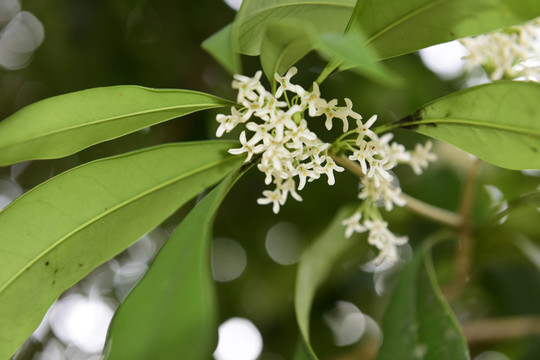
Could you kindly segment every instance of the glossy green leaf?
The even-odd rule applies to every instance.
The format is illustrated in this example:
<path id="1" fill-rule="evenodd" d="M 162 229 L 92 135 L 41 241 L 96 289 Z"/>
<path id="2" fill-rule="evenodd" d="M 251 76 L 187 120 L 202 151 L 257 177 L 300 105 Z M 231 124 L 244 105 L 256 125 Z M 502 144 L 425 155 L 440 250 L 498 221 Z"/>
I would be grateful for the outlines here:
<path id="1" fill-rule="evenodd" d="M 340 67 L 343 70 L 349 69 L 376 82 L 389 86 L 400 86 L 403 82 L 403 78 L 393 72 L 382 63 L 377 61 L 378 56 L 371 47 L 366 45 L 362 38 L 356 34 L 333 34 L 330 33 L 321 35 L 317 44 L 317 49 L 329 58 L 342 64 Z"/>
<path id="2" fill-rule="evenodd" d="M 338 258 L 351 248 L 354 244 L 354 239 L 345 239 L 342 222 L 351 211 L 351 209 L 347 208 L 339 212 L 326 230 L 315 241 L 305 252 L 299 264 L 296 280 L 295 293 L 295 308 L 297 321 L 304 341 L 303 350 L 299 350 L 300 354 L 306 353 L 309 359 L 317 359 L 310 342 L 309 327 L 310 312 L 315 294 L 319 286 L 324 282 L 332 268 Z"/>
<path id="3" fill-rule="evenodd" d="M 27 192 L 0 212 L 0 312 L 0 358 L 7 359 L 38 325 L 49 307 L 63 291 L 70 287 L 99 265 L 116 255 L 164 220 L 196 194 L 215 183 L 242 162 L 241 158 L 228 155 L 226 150 L 235 144 L 227 141 L 210 141 L 193 143 L 168 144 L 88 163 L 63 173 Z"/>
<path id="4" fill-rule="evenodd" d="M 216 303 L 214 285 L 210 264 L 210 247 L 212 224 L 217 209 L 230 188 L 239 176 L 239 171 L 235 171 L 225 179 L 194 208 L 181 223 L 157 255 L 146 274 L 117 310 L 109 331 L 109 351 L 107 359 L 176 359 L 180 353 L 183 359 L 210 359 L 217 343 Z"/>
<path id="5" fill-rule="evenodd" d="M 268 79 L 274 83 L 274 73 L 282 75 L 292 66 L 312 49 L 314 41 L 312 32 L 309 23 L 303 22 L 297 23 L 279 23 L 268 25 L 261 44 L 261 54 L 260 59 L 262 68 Z"/>
<path id="6" fill-rule="evenodd" d="M 232 24 L 229 24 L 207 39 L 202 44 L 202 48 L 215 58 L 230 74 L 242 74 L 241 60 L 239 55 L 233 51 L 231 32 L 232 30 Z"/>
<path id="7" fill-rule="evenodd" d="M 91 89 L 58 96 L 43 100 L 26 107 L 0 122 L 0 166 L 8 165 L 26 160 L 55 158 L 69 155 L 92 145 L 124 135 L 158 123 L 201 110 L 229 106 L 231 102 L 203 93 L 184 90 L 159 90 L 133 86 L 117 86 Z"/>
<path id="8" fill-rule="evenodd" d="M 352 23 L 352 28 L 360 27 L 368 38 L 368 43 L 372 44 L 379 55 L 383 58 L 396 56 L 436 44 L 491 31 L 503 27 L 518 24 L 540 16 L 540 3 L 536 0 L 473 0 L 405 0 L 401 1 L 391 0 L 359 0 Z"/>
<path id="9" fill-rule="evenodd" d="M 233 24 L 232 33 L 234 50 L 247 55 L 258 55 L 260 52 L 262 39 L 268 24 L 283 20 L 293 23 L 300 21 L 306 21 L 313 24 L 318 33 L 332 32 L 339 33 L 344 31 L 351 15 L 356 2 L 356 0 L 244 0 Z"/>
<path id="10" fill-rule="evenodd" d="M 537 104 L 540 97 L 540 83 L 501 81 L 469 88 L 449 95 L 424 106 L 411 115 L 386 128 L 403 127 L 447 142 L 473 154 L 490 163 L 505 168 L 518 170 L 529 169 L 540 169 L 540 109 Z"/>
<path id="11" fill-rule="evenodd" d="M 431 245 L 429 241 L 418 250 L 412 261 L 400 271 L 400 276 L 389 303 L 382 321 L 382 330 L 384 339 L 377 358 L 379 360 L 412 359 L 437 360 L 467 360 L 469 356 L 466 342 L 458 323 L 440 291 L 434 271 L 430 254 Z"/>

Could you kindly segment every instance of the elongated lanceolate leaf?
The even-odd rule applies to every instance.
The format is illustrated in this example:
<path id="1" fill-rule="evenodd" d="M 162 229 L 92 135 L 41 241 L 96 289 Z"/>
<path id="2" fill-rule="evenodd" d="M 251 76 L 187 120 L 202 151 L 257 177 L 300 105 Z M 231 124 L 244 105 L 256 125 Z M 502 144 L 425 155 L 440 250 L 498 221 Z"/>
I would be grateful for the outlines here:
<path id="1" fill-rule="evenodd" d="M 58 96 L 43 100 L 26 107 L 0 122 L 0 167 L 27 160 L 56 158 L 69 155 L 95 144 L 108 140 L 181 116 L 201 110 L 229 106 L 230 102 L 205 93 L 183 90 L 159 90 L 133 86 L 117 86 L 91 89 Z"/>
<path id="2" fill-rule="evenodd" d="M 518 24 L 540 16 L 540 2 L 536 0 L 435 0 L 359 0 L 352 22 L 351 28 L 360 27 L 382 59 L 411 52 L 428 46 L 490 31 L 503 27 Z"/>
<path id="3" fill-rule="evenodd" d="M 164 220 L 196 194 L 216 182 L 241 163 L 242 159 L 228 155 L 227 150 L 235 143 L 218 141 L 193 143 L 168 144 L 88 163 L 61 174 L 27 192 L 0 212 L 0 325 L 0 358 L 7 359 L 37 326 L 49 307 L 63 291 L 70 287 L 96 267 L 114 256 Z"/>
<path id="4" fill-rule="evenodd" d="M 421 108 L 392 126 L 406 128 L 450 143 L 490 163 L 505 168 L 518 170 L 529 169 L 540 169 L 540 109 L 537 104 L 540 97 L 540 83 L 501 81 L 471 88 L 448 95 Z"/>
<path id="5" fill-rule="evenodd" d="M 236 51 L 248 55 L 259 55 L 261 44 L 267 24 L 274 23 L 280 20 L 286 20 L 292 23 L 296 21 L 307 21 L 315 26 L 316 30 L 321 33 L 329 32 L 342 33 L 345 29 L 357 0 L 244 0 L 233 24 L 232 32 L 233 46 Z"/>
<path id="6" fill-rule="evenodd" d="M 230 74 L 242 74 L 240 55 L 233 51 L 231 29 L 232 31 L 232 24 L 229 24 L 207 39 L 202 44 L 202 48 L 215 58 Z"/>
<path id="7" fill-rule="evenodd" d="M 377 360 L 413 359 L 436 360 L 468 360 L 469 356 L 466 342 L 459 326 L 450 308 L 444 299 L 439 289 L 430 256 L 431 243 L 428 243 L 418 250 L 412 261 L 400 271 L 400 277 L 382 321 L 383 341 Z"/>
<path id="8" fill-rule="evenodd" d="M 327 229 L 311 246 L 304 254 L 300 262 L 296 278 L 295 295 L 295 308 L 297 320 L 303 340 L 298 349 L 297 358 L 304 358 L 317 359 L 316 355 L 311 347 L 309 332 L 309 325 L 310 313 L 314 297 L 317 290 L 327 277 L 337 259 L 354 245 L 353 239 L 346 239 L 344 235 L 344 228 L 341 223 L 352 210 L 347 208 L 339 212 Z"/>
<path id="9" fill-rule="evenodd" d="M 216 302 L 210 264 L 210 244 L 213 219 L 218 207 L 230 188 L 239 176 L 239 171 L 235 171 L 226 178 L 189 213 L 159 252 L 144 277 L 128 296 L 117 311 L 109 329 L 108 359 L 144 360 L 153 358 L 158 359 L 176 359 L 181 353 L 181 358 L 187 360 L 210 359 L 216 347 L 217 337 Z"/>

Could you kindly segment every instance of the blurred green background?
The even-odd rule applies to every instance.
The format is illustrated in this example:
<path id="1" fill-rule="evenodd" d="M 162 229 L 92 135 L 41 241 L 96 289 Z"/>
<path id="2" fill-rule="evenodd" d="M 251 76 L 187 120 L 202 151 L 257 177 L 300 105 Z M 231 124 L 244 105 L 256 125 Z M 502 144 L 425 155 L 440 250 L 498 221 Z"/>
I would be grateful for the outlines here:
<path id="1" fill-rule="evenodd" d="M 177 88 L 204 91 L 232 100 L 236 95 L 230 87 L 231 76 L 199 47 L 202 41 L 233 20 L 235 12 L 221 0 L 180 1 L 176 0 L 133 1 L 111 0 L 46 1 L 24 0 L 21 9 L 32 13 L 43 25 L 44 39 L 27 63 L 15 68 L 0 68 L 0 119 L 8 116 L 24 106 L 44 98 L 94 87 L 130 84 L 159 88 Z M 329 222 L 340 207 L 355 201 L 359 184 L 352 174 L 338 173 L 336 186 L 328 187 L 324 181 L 307 185 L 302 192 L 303 202 L 288 201 L 277 216 L 269 208 L 255 204 L 264 187 L 262 174 L 252 171 L 237 183 L 217 215 L 215 237 L 233 239 L 245 253 L 245 266 L 234 280 L 217 282 L 220 322 L 233 317 L 248 318 L 263 336 L 262 360 L 291 359 L 298 337 L 293 307 L 294 282 L 299 254 Z M 512 172 L 483 164 L 477 181 L 473 223 L 483 225 L 476 234 L 473 270 L 465 292 L 452 305 L 460 321 L 491 317 L 540 315 L 540 293 L 539 258 L 529 249 L 540 246 L 539 203 L 518 206 L 500 227 L 484 219 L 524 194 L 539 189 L 539 172 Z M 379 322 L 391 291 L 396 271 L 375 275 L 359 268 L 373 255 L 362 237 L 355 250 L 335 264 L 334 272 L 316 297 L 312 314 L 312 338 L 314 346 L 323 359 L 369 359 L 373 352 L 375 335 L 366 334 L 349 345 L 337 347 L 335 334 L 322 314 L 335 314 L 337 301 L 352 303 L 364 314 Z M 324 98 L 352 98 L 355 110 L 366 118 L 378 113 L 380 123 L 395 121 L 424 104 L 467 85 L 467 74 L 445 81 L 426 68 L 417 53 L 385 61 L 388 66 L 407 80 L 404 88 L 396 89 L 386 88 L 351 73 L 334 74 L 320 87 Z M 0 169 L 0 178 L 24 191 L 73 166 L 96 159 L 166 142 L 201 140 L 215 137 L 215 112 L 203 112 L 170 121 L 119 139 L 100 144 L 63 159 L 32 162 Z M 458 209 L 466 168 L 471 159 L 458 150 L 441 144 L 435 144 L 440 160 L 419 178 L 409 169 L 396 169 L 404 192 L 449 210 Z M 141 267 L 132 271 L 130 281 L 116 281 L 120 270 L 137 258 L 136 251 L 123 253 L 110 264 L 104 265 L 66 295 L 79 293 L 89 298 L 97 294 L 112 309 L 118 304 L 150 258 L 189 208 L 183 208 L 144 241 L 149 250 L 138 260 Z M 55 342 L 64 359 L 98 358 L 95 351 L 87 351 L 67 343 L 58 332 L 45 327 L 43 333 L 27 343 L 18 358 L 35 359 L 51 357 L 50 343 Z M 408 235 L 413 249 L 441 226 L 401 208 L 386 215 L 393 232 Z M 500 352 L 510 359 L 540 359 L 540 342 L 537 335 L 513 340 L 471 344 L 472 357 L 490 350 Z M 437 247 L 434 256 L 441 283 L 451 278 L 455 239 Z M 298 64 L 300 72 L 294 79 L 307 88 L 326 64 L 318 55 L 310 54 Z M 396 138 L 410 149 L 417 141 L 426 141 L 422 136 L 402 130 L 396 132 Z M 0 27 L 6 28 L 9 21 L 6 8 L 17 1 L 0 0 Z M 244 74 L 251 75 L 260 68 L 258 58 L 243 58 Z M 283 259 L 267 250 L 274 238 L 290 240 L 291 247 L 277 240 Z M 487 184 L 499 190 L 502 197 L 493 199 L 485 188 Z M 332 141 L 332 137 L 314 126 L 324 140 Z M 242 259 L 223 251 L 234 262 Z"/>

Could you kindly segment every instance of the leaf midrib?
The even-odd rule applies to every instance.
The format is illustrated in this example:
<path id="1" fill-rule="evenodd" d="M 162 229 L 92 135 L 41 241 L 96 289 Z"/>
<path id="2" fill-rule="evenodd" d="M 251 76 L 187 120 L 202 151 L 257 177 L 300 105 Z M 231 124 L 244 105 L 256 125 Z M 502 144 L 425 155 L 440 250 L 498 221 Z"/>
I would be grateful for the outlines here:
<path id="1" fill-rule="evenodd" d="M 227 104 L 208 103 L 208 104 L 203 103 L 201 104 L 194 104 L 177 106 L 165 107 L 154 109 L 134 112 L 132 113 L 109 117 L 67 127 L 64 127 L 47 132 L 38 134 L 21 140 L 0 146 L 0 149 L 18 145 L 38 139 L 59 134 L 64 132 L 68 132 L 73 130 L 101 124 L 107 122 L 112 122 L 135 116 L 168 111 L 192 107 L 204 107 L 208 109 L 227 106 Z"/>
<path id="2" fill-rule="evenodd" d="M 405 14 L 405 15 L 380 30 L 368 39 L 366 40 L 366 44 L 369 44 L 387 32 L 409 20 L 421 13 L 430 9 L 431 8 L 450 1 L 451 0 L 438 0 L 426 4 Z"/>
<path id="3" fill-rule="evenodd" d="M 530 135 L 540 138 L 540 129 L 520 128 L 509 125 L 492 123 L 467 119 L 455 118 L 432 118 L 421 120 L 396 123 L 399 127 L 420 126 L 430 126 L 444 124 L 448 124 L 465 125 L 489 129 L 494 130 L 511 132 L 524 135 Z"/>
<path id="4" fill-rule="evenodd" d="M 23 273 L 32 267 L 41 259 L 74 235 L 103 218 L 108 215 L 119 210 L 132 203 L 143 198 L 148 195 L 189 177 L 202 172 L 212 167 L 217 166 L 232 160 L 236 160 L 236 157 L 229 157 L 224 159 L 210 163 L 186 173 L 168 180 L 162 183 L 121 202 L 102 213 L 93 217 L 75 229 L 68 233 L 52 244 L 40 253 L 30 262 L 24 266 L 7 281 L 4 286 L 0 287 L 0 297 L 6 289 Z"/>

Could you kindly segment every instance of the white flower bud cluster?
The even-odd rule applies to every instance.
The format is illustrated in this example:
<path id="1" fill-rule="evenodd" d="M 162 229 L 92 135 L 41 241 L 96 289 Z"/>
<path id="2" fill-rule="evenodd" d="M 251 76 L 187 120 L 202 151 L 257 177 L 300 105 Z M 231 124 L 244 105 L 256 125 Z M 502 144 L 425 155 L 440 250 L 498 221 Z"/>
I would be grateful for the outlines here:
<path id="1" fill-rule="evenodd" d="M 393 263 L 398 259 L 397 245 L 407 243 L 407 237 L 398 237 L 389 231 L 378 210 L 378 205 L 382 203 L 387 211 L 393 210 L 393 205 L 403 206 L 405 202 L 391 170 L 400 163 L 408 163 L 418 175 L 437 157 L 431 151 L 431 141 L 424 146 L 417 144 L 414 151 L 407 151 L 403 145 L 391 141 L 393 134 L 386 134 L 380 137 L 370 128 L 377 119 L 376 114 L 363 124 L 361 115 L 352 110 L 352 102 L 346 98 L 344 106 L 337 106 L 338 100 L 328 101 L 321 97 L 318 85 L 314 82 L 310 91 L 291 83 L 291 78 L 298 70 L 293 67 L 282 77 L 276 74 L 275 78 L 279 86 L 273 95 L 261 85 L 260 79 L 262 72 L 258 71 L 253 78 L 235 74 L 232 87 L 238 90 L 237 102 L 243 106 L 239 110 L 232 106 L 230 115 L 219 114 L 216 118 L 220 124 L 215 135 L 219 137 L 243 123 L 249 132 L 249 139 L 245 129 L 240 135 L 241 148 L 228 150 L 233 154 L 247 153 L 246 162 L 252 159 L 254 155 L 260 154 L 261 159 L 257 166 L 265 175 L 265 184 L 275 184 L 275 190 L 263 190 L 263 197 L 256 200 L 260 204 L 272 204 L 274 213 L 278 213 L 280 208 L 286 201 L 289 194 L 298 201 L 303 200 L 298 193 L 307 183 L 326 175 L 329 186 L 335 184 L 334 171 L 345 171 L 329 156 L 330 144 L 322 142 L 308 127 L 305 112 L 311 117 L 325 116 L 325 127 L 332 130 L 334 118 L 341 119 L 344 134 L 333 144 L 333 149 L 352 152 L 348 159 L 357 162 L 362 174 L 359 198 L 364 200 L 357 212 L 342 222 L 346 227 L 345 233 L 348 238 L 355 232 L 369 232 L 368 242 L 380 250 L 379 256 L 374 260 L 374 264 Z M 348 132 L 349 118 L 355 119 L 357 127 Z"/>
<path id="2" fill-rule="evenodd" d="M 527 80 L 540 81 L 540 51 L 539 42 L 540 22 L 537 18 L 536 20 L 518 27 L 509 28 L 505 31 L 494 32 L 460 40 L 470 54 L 465 56 L 466 66 L 468 70 L 478 66 L 483 66 L 492 81 L 500 80 L 505 78 L 512 79 L 523 77 Z"/>

